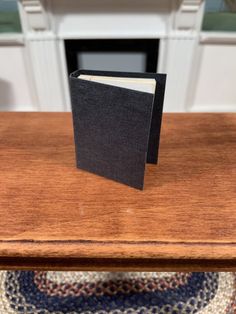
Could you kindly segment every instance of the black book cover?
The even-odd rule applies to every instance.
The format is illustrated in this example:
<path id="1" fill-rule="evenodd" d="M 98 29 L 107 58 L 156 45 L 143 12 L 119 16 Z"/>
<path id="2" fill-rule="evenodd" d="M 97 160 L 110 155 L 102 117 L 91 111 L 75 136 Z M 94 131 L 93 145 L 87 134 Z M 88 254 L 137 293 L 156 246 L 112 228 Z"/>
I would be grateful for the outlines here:
<path id="1" fill-rule="evenodd" d="M 146 162 L 156 164 L 158 160 L 158 155 L 161 125 L 166 78 L 166 74 L 117 72 L 103 71 L 80 70 L 73 72 L 70 76 L 70 84 L 72 108 L 76 157 L 77 167 L 116 181 L 120 182 L 139 189 L 143 189 L 144 181 L 145 166 Z M 110 84 L 81 79 L 84 75 L 89 76 L 137 79 L 154 79 L 156 84 L 154 94 L 133 89 L 110 85 Z"/>

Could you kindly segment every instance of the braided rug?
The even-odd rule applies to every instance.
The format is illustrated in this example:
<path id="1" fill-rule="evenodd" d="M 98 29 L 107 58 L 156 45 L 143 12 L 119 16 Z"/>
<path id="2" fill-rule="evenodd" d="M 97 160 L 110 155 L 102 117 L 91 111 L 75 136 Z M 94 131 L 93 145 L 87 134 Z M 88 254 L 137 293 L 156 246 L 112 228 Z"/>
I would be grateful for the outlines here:
<path id="1" fill-rule="evenodd" d="M 62 272 L 28 271 L 0 271 L 0 314 L 65 314 L 92 313 L 107 314 L 140 313 L 180 314 L 184 313 L 219 314 L 223 313 L 230 314 L 236 313 L 236 273 L 226 272 L 219 273 L 215 272 L 173 273 L 141 272 L 128 272 L 124 273 L 118 272 Z"/>

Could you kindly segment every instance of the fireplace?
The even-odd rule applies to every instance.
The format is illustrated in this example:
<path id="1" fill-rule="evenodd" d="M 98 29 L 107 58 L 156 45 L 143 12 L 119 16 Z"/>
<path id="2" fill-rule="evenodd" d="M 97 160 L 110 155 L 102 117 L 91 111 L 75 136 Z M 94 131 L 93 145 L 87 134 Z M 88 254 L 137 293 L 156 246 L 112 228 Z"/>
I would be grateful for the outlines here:
<path id="1" fill-rule="evenodd" d="M 192 69 L 196 69 L 196 47 L 198 43 L 203 7 L 203 0 L 135 0 L 131 1 L 121 0 L 114 1 L 106 0 L 19 0 L 21 17 L 26 45 L 28 69 L 30 80 L 35 97 L 35 102 L 39 110 L 48 110 L 49 106 L 51 111 L 71 111 L 70 98 L 68 82 L 68 73 L 78 68 L 90 68 L 103 70 L 142 71 L 168 73 L 164 110 L 169 111 L 187 111 L 189 92 L 193 86 L 192 79 L 194 74 Z"/>
<path id="2" fill-rule="evenodd" d="M 65 40 L 65 48 L 68 74 L 79 68 L 97 70 L 118 71 L 139 72 L 157 72 L 157 67 L 159 40 L 157 39 L 97 39 L 91 40 Z"/>

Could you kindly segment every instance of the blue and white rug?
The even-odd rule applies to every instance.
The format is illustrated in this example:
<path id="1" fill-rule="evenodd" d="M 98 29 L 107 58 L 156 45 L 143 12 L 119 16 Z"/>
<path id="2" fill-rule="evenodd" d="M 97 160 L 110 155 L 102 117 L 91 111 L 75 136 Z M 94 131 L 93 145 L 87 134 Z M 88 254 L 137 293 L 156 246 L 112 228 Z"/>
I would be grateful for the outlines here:
<path id="1" fill-rule="evenodd" d="M 236 273 L 197 272 L 188 273 L 126 272 L 62 272 L 18 271 L 1 271 L 0 276 L 0 314 L 76 314 L 80 313 L 87 314 L 95 313 L 104 314 L 129 314 L 136 313 L 185 314 L 196 313 L 207 314 L 211 313 L 216 314 L 236 314 Z"/>

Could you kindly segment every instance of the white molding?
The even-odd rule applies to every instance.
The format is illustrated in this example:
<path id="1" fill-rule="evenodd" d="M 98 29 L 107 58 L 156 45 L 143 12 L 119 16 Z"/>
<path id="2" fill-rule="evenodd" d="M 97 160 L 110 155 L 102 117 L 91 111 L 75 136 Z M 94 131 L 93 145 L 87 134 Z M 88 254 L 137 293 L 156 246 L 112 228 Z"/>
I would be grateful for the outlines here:
<path id="1" fill-rule="evenodd" d="M 55 34 L 53 32 L 49 31 L 40 31 L 36 33 L 30 31 L 25 34 L 25 39 L 32 41 L 44 41 L 42 40 L 51 41 L 55 41 L 57 38 Z"/>
<path id="2" fill-rule="evenodd" d="M 71 111 L 71 103 L 69 87 L 68 73 L 67 68 L 65 51 L 64 42 L 64 40 L 58 40 L 58 59 L 61 65 L 59 69 L 60 73 L 62 88 L 62 89 L 64 92 L 64 111 Z"/>
<path id="3" fill-rule="evenodd" d="M 167 32 L 169 19 L 171 12 L 170 4 L 174 0 L 135 0 L 129 1 L 125 0 L 113 1 L 108 0 L 92 1 L 80 0 L 82 1 L 72 0 L 48 0 L 53 14 L 53 28 L 60 39 L 74 38 L 84 38 L 89 39 L 96 38 L 157 38 L 165 36 Z"/>
<path id="4" fill-rule="evenodd" d="M 24 38 L 23 34 L 14 33 L 8 34 L 10 33 L 3 33 L 5 34 L 0 34 L 0 46 L 20 46 L 24 45 Z"/>
<path id="5" fill-rule="evenodd" d="M 189 76 L 188 87 L 186 93 L 185 105 L 186 111 L 191 112 L 194 102 L 196 94 L 196 88 L 198 80 L 201 65 L 202 57 L 202 53 L 203 53 L 201 44 L 200 46 L 199 44 L 199 40 L 196 40 L 195 45 L 195 47 L 192 58 L 192 65 L 190 70 L 191 72 Z"/>
<path id="6" fill-rule="evenodd" d="M 220 112 L 232 112 L 232 113 L 236 112 L 236 104 L 223 104 L 219 105 L 209 104 L 204 104 L 200 105 L 195 105 L 188 111 L 193 112 Z"/>
<path id="7" fill-rule="evenodd" d="M 169 35 L 165 37 L 168 37 L 170 39 L 194 39 L 199 36 L 198 35 L 199 33 L 195 30 L 172 30 L 167 34 Z"/>
<path id="8" fill-rule="evenodd" d="M 203 0 L 183 0 L 181 5 L 181 9 L 179 9 L 183 12 L 198 12 L 200 5 L 202 1 Z"/>
<path id="9" fill-rule="evenodd" d="M 183 30 L 171 30 L 168 32 L 146 32 L 140 33 L 126 32 L 125 34 L 121 33 L 115 33 L 113 34 L 97 32 L 80 34 L 77 33 L 72 31 L 73 32 L 60 33 L 55 37 L 61 40 L 74 39 L 121 39 L 119 38 L 126 39 L 134 39 L 139 38 L 146 39 L 194 39 L 200 36 L 198 32 L 194 30 L 189 31 Z M 34 34 L 31 34 L 33 40 L 33 37 L 36 41 L 37 39 Z M 48 37 L 50 37 L 49 34 Z"/>
<path id="10" fill-rule="evenodd" d="M 202 18 L 202 12 L 203 0 L 183 0 L 179 2 L 179 7 L 177 10 L 175 17 L 175 22 L 174 27 L 175 29 L 184 30 L 199 30 L 200 26 L 200 22 Z"/>
<path id="11" fill-rule="evenodd" d="M 53 2 L 50 0 L 46 0 L 46 7 L 47 11 L 48 19 L 50 26 L 51 31 L 55 34 L 57 33 L 57 29 L 56 20 L 54 15 L 54 11 Z"/>
<path id="12" fill-rule="evenodd" d="M 22 14 L 23 14 L 25 18 L 25 22 L 27 25 L 27 30 L 40 31 L 49 29 L 49 22 L 45 6 L 46 5 L 44 0 L 21 0 Z"/>
<path id="13" fill-rule="evenodd" d="M 192 72 L 192 65 L 194 61 L 194 52 L 197 40 L 196 36 L 195 39 L 175 38 L 168 38 L 165 44 L 165 55 L 166 60 L 163 64 L 164 66 L 160 69 L 167 74 L 166 94 L 165 98 L 165 111 L 183 112 L 187 110 L 187 96 L 189 88 L 189 82 Z"/>
<path id="14" fill-rule="evenodd" d="M 58 51 L 58 46 L 56 41 L 52 40 L 38 40 L 36 41 L 28 41 L 30 55 L 31 57 L 31 66 L 34 77 L 38 100 L 39 100 L 39 109 L 42 111 L 65 111 L 65 106 L 64 91 L 61 77 L 60 66 Z"/>
<path id="15" fill-rule="evenodd" d="M 108 32 L 90 32 L 79 33 L 71 31 L 72 32 L 60 32 L 57 36 L 58 39 L 122 39 L 141 39 L 139 38 L 146 39 L 155 39 L 166 38 L 167 34 L 164 32 L 160 32 L 146 31 L 137 33 L 136 31 L 132 32 L 128 30 L 125 33 L 121 32 L 110 33 Z"/>
<path id="16" fill-rule="evenodd" d="M 234 32 L 201 32 L 200 37 L 200 43 L 203 44 L 235 44 L 236 42 L 236 33 Z"/>
<path id="17" fill-rule="evenodd" d="M 40 110 L 40 106 L 39 99 L 37 92 L 36 86 L 35 77 L 32 64 L 32 58 L 30 53 L 29 44 L 27 40 L 25 42 L 25 46 L 24 61 L 26 72 L 27 77 L 27 81 L 31 98 L 32 104 L 32 110 Z"/>
<path id="18" fill-rule="evenodd" d="M 27 58 L 24 60 L 27 67 L 28 78 L 30 82 L 30 86 L 33 100 L 37 105 L 38 110 L 43 111 L 64 111 L 68 108 L 65 107 L 65 90 L 62 77 L 65 73 L 61 73 L 61 59 L 59 53 L 59 48 L 56 34 L 51 29 L 51 20 L 50 5 L 47 0 L 19 0 L 20 15 L 23 22 L 23 29 L 25 41 Z"/>
<path id="19" fill-rule="evenodd" d="M 165 38 L 161 39 L 160 38 L 159 44 L 158 61 L 158 65 L 157 72 L 160 73 L 164 73 L 166 72 L 167 60 L 168 44 L 168 40 Z"/>

